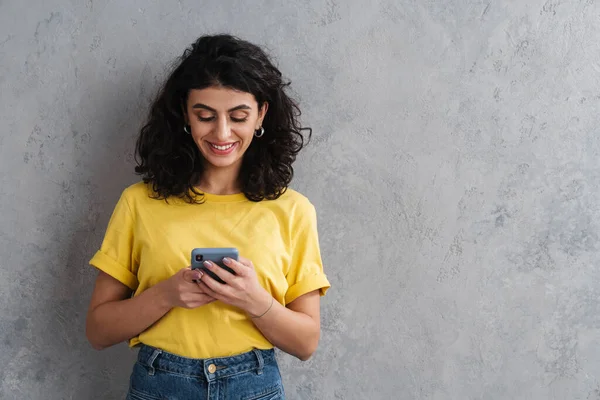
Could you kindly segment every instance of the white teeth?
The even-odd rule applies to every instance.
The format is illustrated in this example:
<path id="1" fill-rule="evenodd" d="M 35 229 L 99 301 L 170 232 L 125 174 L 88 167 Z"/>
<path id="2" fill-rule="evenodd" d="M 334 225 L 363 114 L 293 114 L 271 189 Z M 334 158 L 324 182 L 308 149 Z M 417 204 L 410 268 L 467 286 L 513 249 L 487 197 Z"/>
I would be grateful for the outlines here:
<path id="1" fill-rule="evenodd" d="M 232 147 L 235 144 L 230 144 L 225 146 L 221 146 L 215 145 L 211 143 L 211 146 L 219 150 L 223 151 L 228 149 Z"/>

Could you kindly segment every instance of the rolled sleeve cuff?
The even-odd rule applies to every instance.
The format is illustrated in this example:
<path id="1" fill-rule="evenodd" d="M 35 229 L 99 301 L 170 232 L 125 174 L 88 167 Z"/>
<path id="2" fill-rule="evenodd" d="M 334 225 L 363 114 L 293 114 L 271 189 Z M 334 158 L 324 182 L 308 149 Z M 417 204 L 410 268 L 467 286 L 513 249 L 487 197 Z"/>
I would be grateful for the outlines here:
<path id="1" fill-rule="evenodd" d="M 108 255 L 98 250 L 89 263 L 89 264 L 113 277 L 131 289 L 136 290 L 139 284 L 136 276 L 129 270 Z"/>
<path id="2" fill-rule="evenodd" d="M 286 305 L 292 302 L 299 297 L 315 290 L 320 290 L 320 296 L 324 296 L 328 290 L 331 286 L 325 274 L 317 274 L 306 277 L 300 281 L 297 282 L 287 290 L 285 297 Z"/>

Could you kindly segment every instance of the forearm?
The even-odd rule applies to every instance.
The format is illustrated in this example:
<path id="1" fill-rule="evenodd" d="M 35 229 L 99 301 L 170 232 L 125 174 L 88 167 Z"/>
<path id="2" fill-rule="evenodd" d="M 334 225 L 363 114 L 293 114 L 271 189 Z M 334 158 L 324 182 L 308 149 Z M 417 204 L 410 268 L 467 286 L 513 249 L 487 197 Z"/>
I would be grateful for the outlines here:
<path id="1" fill-rule="evenodd" d="M 314 352 L 318 345 L 320 334 L 320 324 L 307 314 L 291 310 L 282 305 L 275 300 L 272 306 L 266 314 L 259 318 L 251 318 L 255 325 L 261 332 L 273 345 L 287 353 L 295 356 L 301 360 L 307 360 Z M 261 303 L 268 305 L 271 300 L 268 300 L 269 303 Z"/>
<path id="2" fill-rule="evenodd" d="M 166 300 L 159 286 L 153 286 L 134 298 L 104 303 L 89 312 L 86 325 L 86 332 L 89 342 L 97 349 L 103 349 L 127 340 L 140 334 L 165 315 L 171 308 Z"/>

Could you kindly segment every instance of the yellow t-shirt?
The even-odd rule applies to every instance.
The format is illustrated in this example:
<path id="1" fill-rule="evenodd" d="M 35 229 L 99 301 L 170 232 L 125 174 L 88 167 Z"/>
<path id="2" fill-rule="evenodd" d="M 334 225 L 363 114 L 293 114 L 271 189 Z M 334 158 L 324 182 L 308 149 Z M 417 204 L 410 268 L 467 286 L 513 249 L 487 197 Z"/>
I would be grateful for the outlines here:
<path id="1" fill-rule="evenodd" d="M 91 265 L 107 273 L 132 289 L 135 296 L 191 264 L 191 250 L 197 247 L 236 247 L 242 257 L 250 259 L 254 264 L 260 284 L 279 302 L 284 305 L 309 292 L 318 290 L 322 296 L 330 286 L 323 270 L 318 240 L 315 208 L 306 197 L 289 188 L 279 199 L 250 202 L 243 194 L 227 195 L 205 194 L 203 204 L 190 204 L 178 198 L 171 198 L 167 201 L 150 198 L 150 186 L 140 182 L 124 190 L 113 212 L 101 248 L 90 261 Z M 256 349 L 268 349 L 274 347 L 254 325 L 245 312 L 235 307 L 217 301 L 195 309 L 174 308 L 152 326 L 129 341 L 130 347 L 142 343 L 179 355 L 192 358 L 208 358 L 230 356 Z"/>

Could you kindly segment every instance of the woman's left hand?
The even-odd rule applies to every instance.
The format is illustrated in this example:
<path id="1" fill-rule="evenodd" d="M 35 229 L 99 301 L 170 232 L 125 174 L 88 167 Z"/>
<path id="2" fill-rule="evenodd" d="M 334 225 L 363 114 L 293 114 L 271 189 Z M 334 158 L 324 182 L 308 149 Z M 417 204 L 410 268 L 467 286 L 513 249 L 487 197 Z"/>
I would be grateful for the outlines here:
<path id="1" fill-rule="evenodd" d="M 223 260 L 226 266 L 232 269 L 235 273 L 235 275 L 209 261 L 203 263 L 207 268 L 225 282 L 225 284 L 219 282 L 214 279 L 208 274 L 203 274 L 198 284 L 203 285 L 210 296 L 225 303 L 242 309 L 252 316 L 258 316 L 268 309 L 272 301 L 272 297 L 260 284 L 253 265 L 251 261 L 245 258 L 239 257 L 239 261 L 227 258 Z"/>

